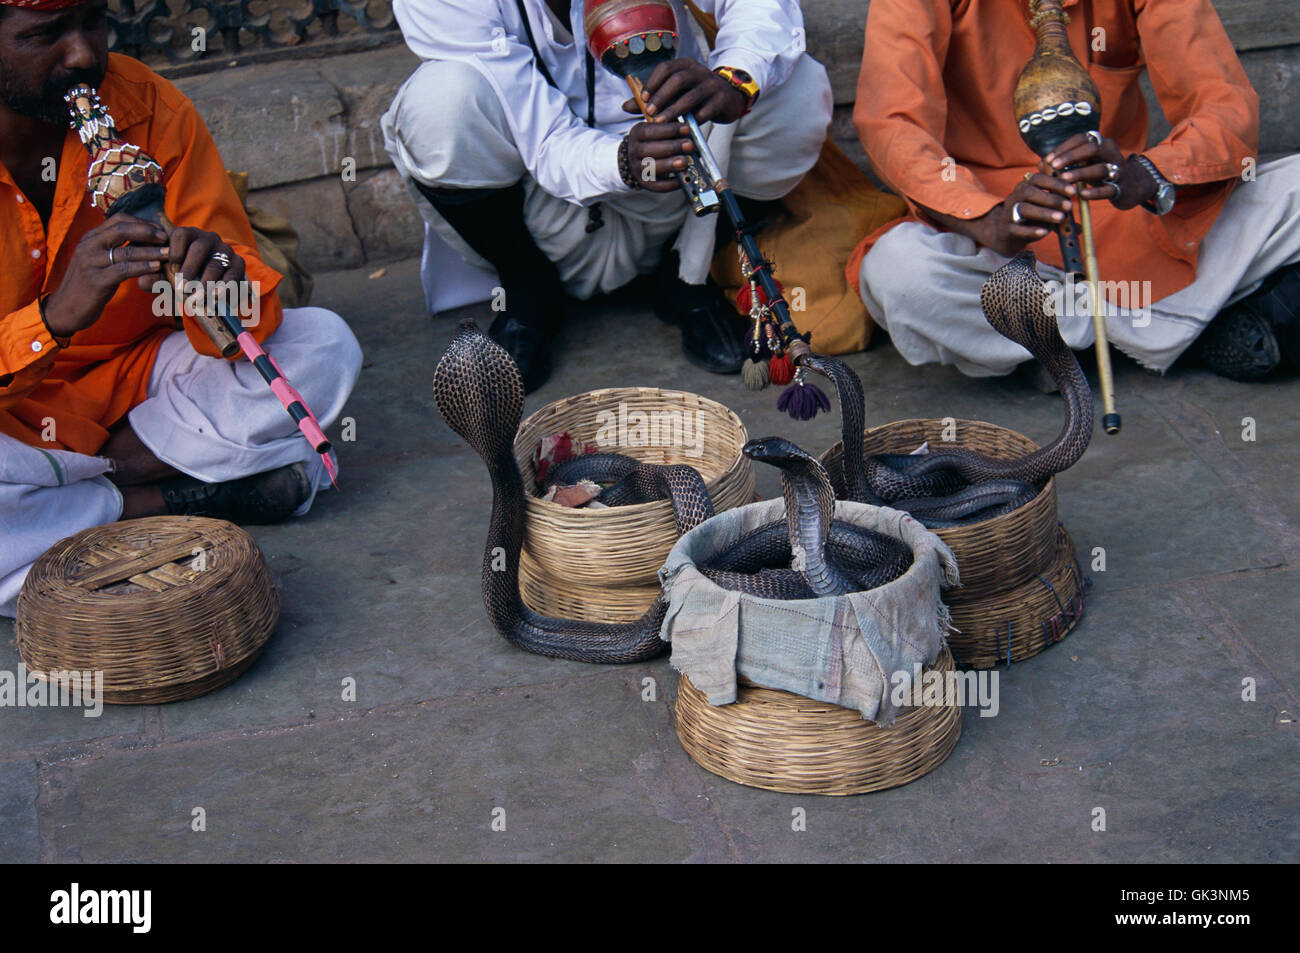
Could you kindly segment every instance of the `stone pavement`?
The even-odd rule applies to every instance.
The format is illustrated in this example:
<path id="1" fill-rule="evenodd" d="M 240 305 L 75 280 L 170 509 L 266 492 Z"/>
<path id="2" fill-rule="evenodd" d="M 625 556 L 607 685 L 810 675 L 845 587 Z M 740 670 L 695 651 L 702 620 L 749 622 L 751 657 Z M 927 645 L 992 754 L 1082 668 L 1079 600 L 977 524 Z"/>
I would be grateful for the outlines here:
<path id="1" fill-rule="evenodd" d="M 162 706 L 107 708 L 97 720 L 68 709 L 0 709 L 0 861 L 1188 861 L 1269 862 L 1297 860 L 1297 615 L 1300 580 L 1300 380 L 1247 387 L 1187 369 L 1158 379 L 1121 360 L 1116 380 L 1126 428 L 1118 438 L 1098 432 L 1084 460 L 1060 479 L 1060 512 L 1088 568 L 1095 546 L 1106 549 L 1080 628 L 1040 656 L 1000 671 L 1001 709 L 992 719 L 967 709 L 956 752 L 934 772 L 904 788 L 850 799 L 775 794 L 734 785 L 697 768 L 677 744 L 671 715 L 676 679 L 667 661 L 608 668 L 544 659 L 512 648 L 487 625 L 477 577 L 490 498 L 482 463 L 442 422 L 431 400 L 431 370 L 462 316 L 488 321 L 486 306 L 431 319 L 422 314 L 417 262 L 403 261 L 372 280 L 364 270 L 321 275 L 314 302 L 343 312 L 366 348 L 366 366 L 346 414 L 356 420 L 356 442 L 340 444 L 342 493 L 324 495 L 306 519 L 255 532 L 282 592 L 283 617 L 258 663 L 231 686 L 198 700 Z M 836 415 L 800 425 L 775 412 L 775 392 L 747 393 L 737 379 L 706 376 L 679 360 L 678 338 L 636 301 L 580 305 L 560 344 L 558 372 L 526 409 L 591 388 L 644 383 L 697 391 L 735 408 L 753 436 L 782 433 L 818 453 L 836 439 Z M 909 368 L 887 345 L 848 359 L 868 385 L 868 424 L 921 415 L 984 418 L 1047 441 L 1059 430 L 1061 403 L 1014 380 L 968 380 L 948 368 Z M 10 624 L 0 621 L 0 671 L 18 667 Z M 775 471 L 757 468 L 761 493 L 777 492 Z M 656 702 L 641 701 L 641 680 L 649 675 L 659 686 Z M 206 832 L 190 830 L 193 808 L 205 808 Z M 342 700 L 342 679 L 356 679 L 356 702 Z M 1092 831 L 1093 808 L 1106 809 L 1106 831 Z M 1256 701 L 1242 701 L 1243 678 L 1255 679 Z M 806 831 L 792 831 L 793 809 L 806 810 Z M 505 809 L 506 831 L 491 830 L 495 808 Z M 1257 439 L 1241 439 L 1249 416 Z"/>

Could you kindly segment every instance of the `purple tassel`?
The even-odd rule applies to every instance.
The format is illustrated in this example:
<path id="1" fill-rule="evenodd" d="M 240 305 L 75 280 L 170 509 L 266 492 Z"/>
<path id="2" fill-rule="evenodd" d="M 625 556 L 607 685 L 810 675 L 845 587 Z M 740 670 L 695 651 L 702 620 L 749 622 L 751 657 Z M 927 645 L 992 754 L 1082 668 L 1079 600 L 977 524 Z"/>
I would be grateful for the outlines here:
<path id="1" fill-rule="evenodd" d="M 805 421 L 814 418 L 819 410 L 830 410 L 830 403 L 825 393 L 816 386 L 799 380 L 792 384 L 782 393 L 777 405 L 778 410 L 787 412 L 793 419 Z"/>

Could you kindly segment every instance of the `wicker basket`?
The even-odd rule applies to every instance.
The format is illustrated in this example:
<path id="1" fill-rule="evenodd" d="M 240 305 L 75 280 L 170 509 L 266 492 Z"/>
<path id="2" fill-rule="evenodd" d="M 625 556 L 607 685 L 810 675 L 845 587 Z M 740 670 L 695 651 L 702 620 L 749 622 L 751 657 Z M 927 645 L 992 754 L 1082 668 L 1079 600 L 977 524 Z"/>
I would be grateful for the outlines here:
<path id="1" fill-rule="evenodd" d="M 18 597 L 16 635 L 21 659 L 33 673 L 57 671 L 103 671 L 103 701 L 119 704 L 150 704 L 196 697 L 232 681 L 255 661 L 279 617 L 279 598 L 262 555 L 249 533 L 225 521 L 196 517 L 156 517 L 120 522 L 83 531 L 56 544 L 35 562 Z"/>
<path id="2" fill-rule="evenodd" d="M 696 394 L 653 388 L 610 388 L 583 393 L 548 405 L 522 421 L 515 440 L 516 455 L 524 477 L 526 500 L 525 558 L 520 567 L 525 602 L 536 611 L 569 618 L 614 619 L 607 608 L 634 619 L 643 613 L 659 591 L 657 572 L 678 536 L 670 503 L 664 501 L 603 509 L 569 508 L 539 498 L 531 458 L 541 438 L 568 430 L 577 444 L 588 443 L 656 464 L 690 464 L 702 474 L 718 513 L 750 501 L 754 494 L 753 463 L 740 452 L 749 437 L 739 418 L 725 406 Z M 626 432 L 635 437 L 636 413 L 644 413 L 660 427 L 655 446 L 609 445 L 598 439 L 603 426 L 619 418 L 620 408 L 630 419 Z M 704 438 L 700 446 L 682 446 L 681 432 L 664 426 L 687 420 Z M 664 440 L 663 429 L 672 430 Z"/>
<path id="3" fill-rule="evenodd" d="M 954 657 L 960 664 L 979 669 L 991 668 L 1002 662 L 1020 661 L 1029 658 L 1068 635 L 1082 618 L 1087 580 L 1077 563 L 1073 541 L 1063 526 L 1059 529 L 1052 563 L 1042 573 L 1036 574 L 1018 586 L 999 594 L 975 601 L 949 601 L 952 624 L 960 631 L 951 635 L 949 641 Z"/>
<path id="4" fill-rule="evenodd" d="M 707 770 L 738 783 L 779 792 L 836 795 L 860 794 L 907 784 L 934 769 L 950 755 L 961 733 L 961 710 L 950 695 L 945 706 L 902 708 L 892 726 L 886 729 L 863 719 L 858 711 L 816 701 L 794 694 L 757 686 L 742 678 L 736 703 L 711 707 L 704 695 L 683 675 L 679 680 L 675 713 L 678 738 L 690 757 Z M 953 658 L 945 647 L 932 669 L 943 674 L 955 670 Z"/>
<path id="5" fill-rule="evenodd" d="M 1046 570 L 1055 554 L 1058 519 L 1054 477 L 1031 502 L 1008 514 L 968 525 L 935 530 L 957 557 L 962 587 L 948 592 L 946 599 L 968 601 L 991 596 Z M 864 432 L 864 456 L 880 453 L 908 453 L 928 440 L 932 448 L 943 448 L 944 421 L 937 419 L 896 421 Z M 984 422 L 957 419 L 955 445 L 975 450 L 997 458 L 1012 458 L 1039 449 L 1033 441 L 1014 431 Z M 842 443 L 837 442 L 820 458 L 836 485 L 842 477 Z"/>

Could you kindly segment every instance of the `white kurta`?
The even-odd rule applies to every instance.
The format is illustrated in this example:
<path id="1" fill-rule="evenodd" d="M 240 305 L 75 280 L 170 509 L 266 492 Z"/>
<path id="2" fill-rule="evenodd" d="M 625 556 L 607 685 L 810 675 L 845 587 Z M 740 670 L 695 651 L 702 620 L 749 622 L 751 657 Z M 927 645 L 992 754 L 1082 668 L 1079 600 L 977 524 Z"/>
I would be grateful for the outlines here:
<path id="1" fill-rule="evenodd" d="M 295 515 L 307 513 L 318 490 L 330 485 L 324 465 L 252 365 L 198 355 L 181 331 L 164 340 L 151 373 L 146 399 L 128 414 L 131 425 L 142 441 L 159 459 L 205 482 L 224 482 L 299 462 L 305 463 L 314 491 Z M 116 521 L 122 513 L 122 494 L 104 475 L 110 467 L 105 458 L 30 446 L 0 433 L 0 615 L 12 617 L 16 611 L 16 599 L 32 563 L 55 542 L 88 528 Z M 339 316 L 322 308 L 285 309 L 282 324 L 264 344 L 326 428 L 335 422 L 355 384 L 361 365 L 361 350 L 351 330 Z"/>
<path id="2" fill-rule="evenodd" d="M 550 87 L 536 66 L 513 0 L 457 0 L 436 3 L 400 0 L 394 5 L 409 47 L 425 60 L 403 86 L 382 121 L 386 147 L 403 178 L 442 188 L 483 189 L 525 184 L 525 222 L 542 252 L 556 262 L 567 291 L 580 298 L 611 290 L 654 267 L 665 244 L 677 234 L 684 281 L 702 283 L 713 251 L 714 217 L 694 220 L 681 193 L 657 194 L 628 189 L 618 174 L 617 151 L 622 135 L 639 120 L 621 108 L 630 95 L 626 82 L 596 66 L 595 126 L 588 129 L 585 55 L 571 30 L 581 37 L 581 0 L 572 3 L 570 30 L 554 19 L 543 0 L 525 0 L 542 60 L 559 87 Z M 701 5 L 719 16 L 719 35 L 708 63 L 748 69 L 763 91 L 753 111 L 735 124 L 706 127 L 706 134 L 737 193 L 770 200 L 785 195 L 815 163 L 831 121 L 832 97 L 824 69 L 804 53 L 802 18 L 797 4 L 786 0 L 718 0 Z M 412 195 L 429 228 L 473 264 L 487 265 L 412 187 Z M 673 0 L 682 29 L 680 54 L 704 60 L 691 16 Z M 605 226 L 588 234 L 586 205 L 602 202 Z"/>

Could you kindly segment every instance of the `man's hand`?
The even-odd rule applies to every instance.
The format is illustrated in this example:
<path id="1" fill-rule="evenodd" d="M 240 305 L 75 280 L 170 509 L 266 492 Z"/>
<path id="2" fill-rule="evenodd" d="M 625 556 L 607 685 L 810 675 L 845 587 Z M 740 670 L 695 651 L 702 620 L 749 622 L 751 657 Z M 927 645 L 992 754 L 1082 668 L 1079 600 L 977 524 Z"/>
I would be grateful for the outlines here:
<path id="1" fill-rule="evenodd" d="M 118 214 L 86 233 L 78 243 L 60 286 L 46 301 L 44 312 L 48 329 L 55 337 L 68 337 L 94 324 L 123 281 L 134 278 L 144 281 L 153 281 L 148 276 L 157 274 L 168 253 L 165 234 L 158 226 L 126 214 Z"/>
<path id="2" fill-rule="evenodd" d="M 196 280 L 206 285 L 211 282 L 242 281 L 246 273 L 246 263 L 218 234 L 194 228 L 173 228 L 168 249 L 168 261 L 186 281 Z M 141 278 L 140 286 L 145 290 L 152 290 L 152 284 Z M 214 255 L 223 254 L 229 261 L 228 266 Z"/>
<path id="3" fill-rule="evenodd" d="M 642 122 L 635 125 L 628 133 L 628 156 L 631 173 L 637 180 L 641 189 L 663 193 L 674 191 L 679 187 L 671 174 L 686 168 L 688 154 L 693 151 L 693 145 L 687 135 L 688 128 L 685 124 L 662 122 Z"/>
<path id="4" fill-rule="evenodd" d="M 700 62 L 687 58 L 678 58 L 658 65 L 644 84 L 644 96 L 647 102 L 645 114 L 650 121 L 672 121 L 688 111 L 693 112 L 698 122 L 732 123 L 742 117 L 748 104 L 744 93 Z M 624 110 L 636 114 L 641 112 L 634 99 L 624 103 Z"/>
<path id="5" fill-rule="evenodd" d="M 969 223 L 972 228 L 968 233 L 980 244 L 1008 257 L 1013 257 L 1029 244 L 1045 237 L 1065 220 L 1072 207 L 1071 199 L 1078 193 L 1077 187 L 1054 176 L 1036 172 L 1023 179 L 1002 202 L 984 216 Z"/>
<path id="6" fill-rule="evenodd" d="M 1103 138 L 1100 144 L 1086 134 L 1079 134 L 1065 141 L 1044 159 L 1045 166 L 1065 182 L 1079 186 L 1079 196 L 1090 201 L 1108 199 L 1117 209 L 1131 209 L 1154 197 L 1158 185 L 1147 170 L 1139 163 L 1127 160 L 1113 139 Z M 1109 165 L 1115 167 L 1118 174 L 1111 179 Z M 1076 165 L 1080 167 L 1067 171 L 1061 171 Z"/>

